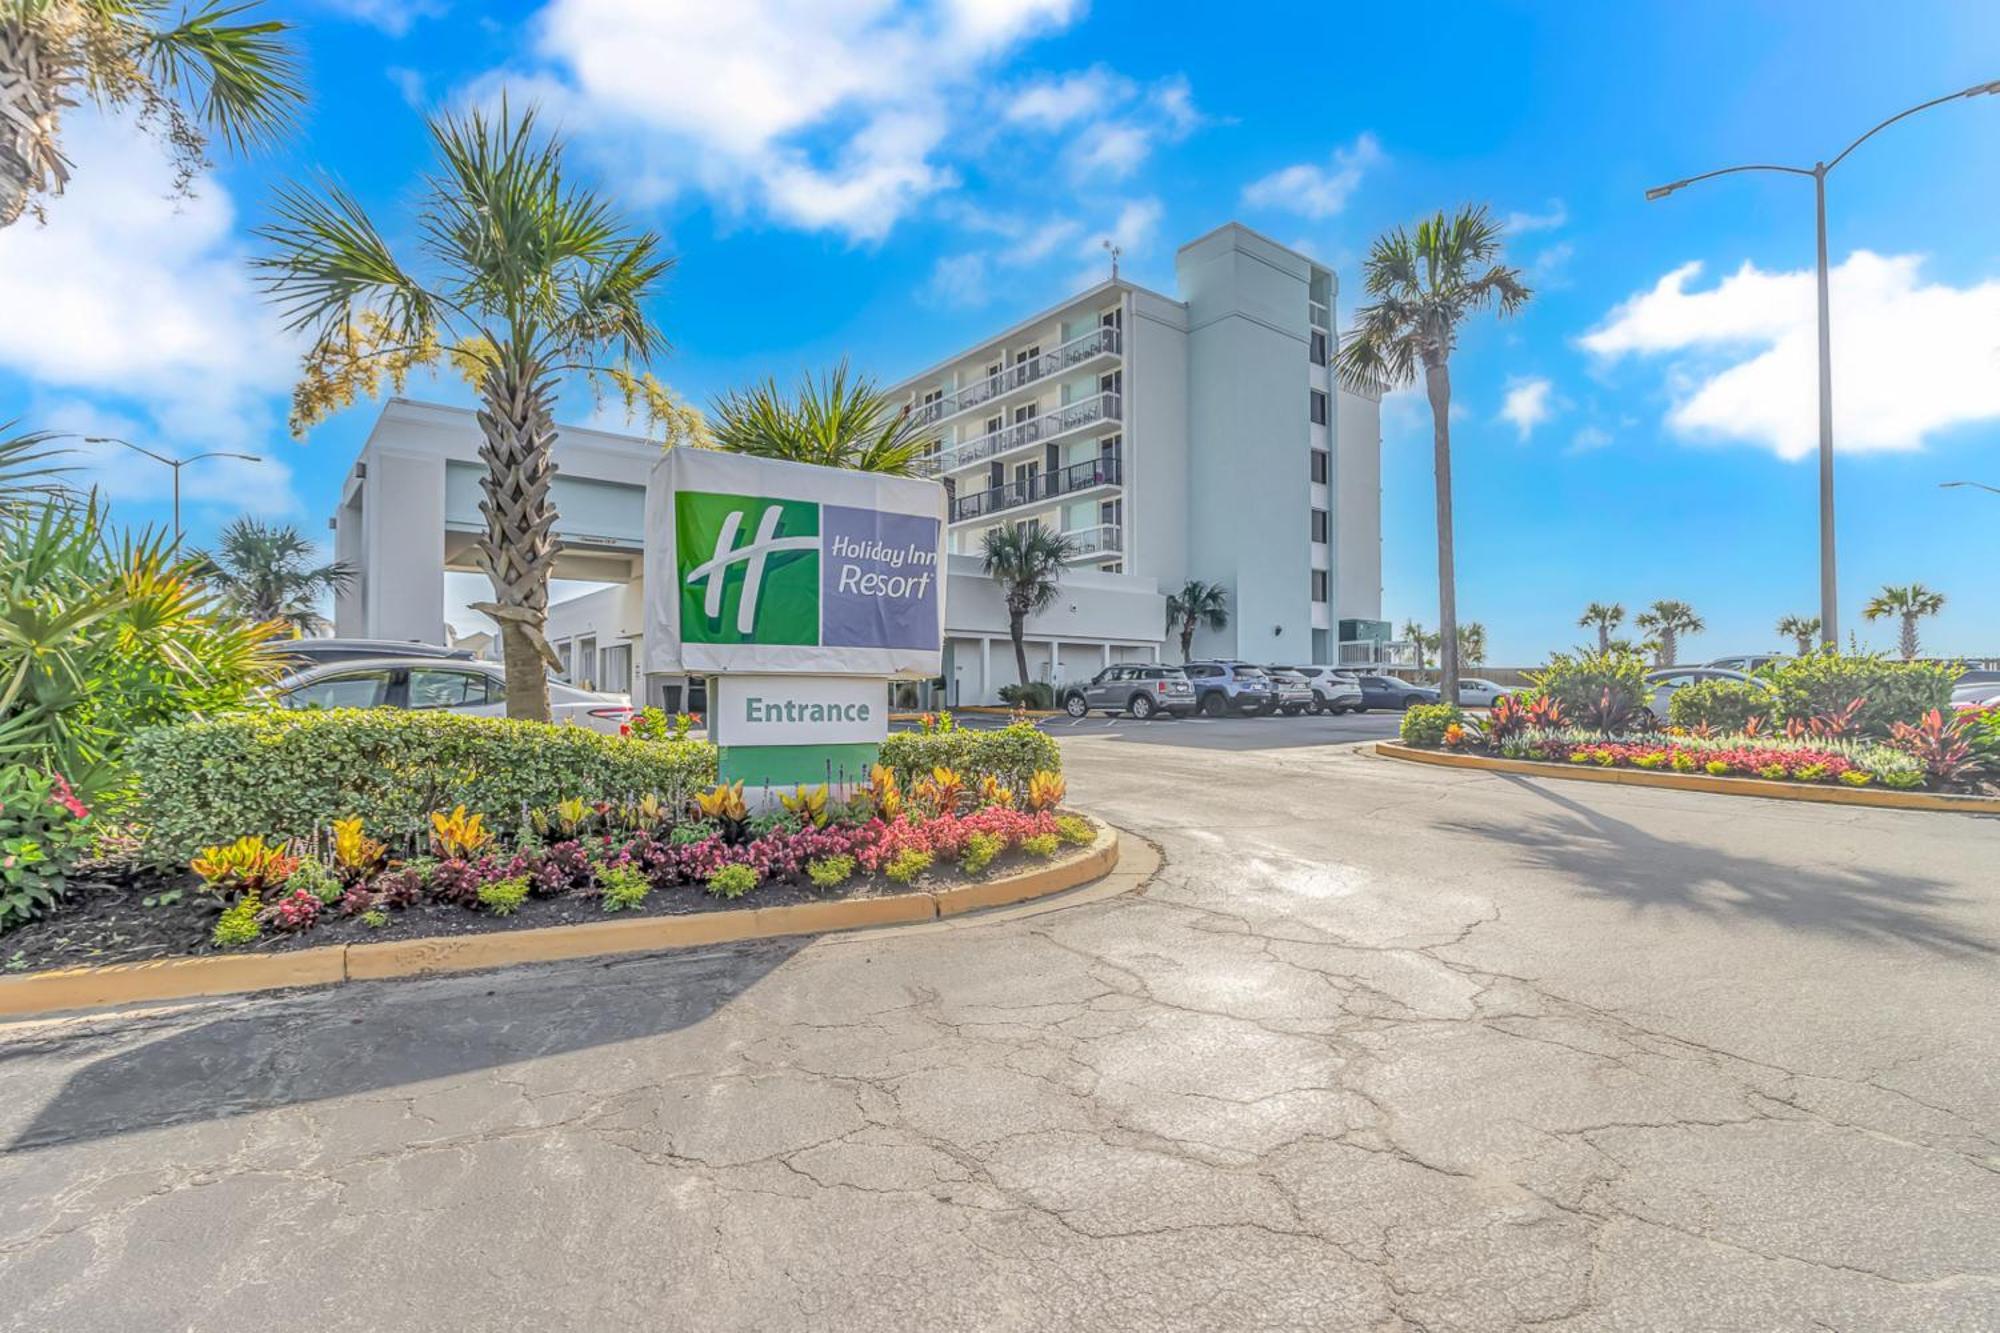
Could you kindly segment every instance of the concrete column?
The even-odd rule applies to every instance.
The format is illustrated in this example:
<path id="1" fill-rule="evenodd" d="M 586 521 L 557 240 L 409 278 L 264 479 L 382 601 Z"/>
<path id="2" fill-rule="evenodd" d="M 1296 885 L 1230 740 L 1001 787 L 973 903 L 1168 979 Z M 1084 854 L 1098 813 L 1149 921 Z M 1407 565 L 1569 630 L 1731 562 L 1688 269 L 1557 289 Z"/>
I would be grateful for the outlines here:
<path id="1" fill-rule="evenodd" d="M 377 638 L 442 643 L 445 635 L 444 590 L 445 464 L 441 457 L 426 458 L 380 453 L 371 456 L 362 499 L 366 578 L 365 597 L 366 635 Z"/>
<path id="2" fill-rule="evenodd" d="M 976 702 L 986 703 L 997 702 L 997 694 L 993 686 L 992 673 L 992 641 L 990 637 L 980 637 L 980 668 L 979 687 Z"/>
<path id="3" fill-rule="evenodd" d="M 1101 666 L 1107 668 L 1112 665 L 1112 649 L 1111 645 L 1108 641 L 1102 645 L 1101 662 Z"/>

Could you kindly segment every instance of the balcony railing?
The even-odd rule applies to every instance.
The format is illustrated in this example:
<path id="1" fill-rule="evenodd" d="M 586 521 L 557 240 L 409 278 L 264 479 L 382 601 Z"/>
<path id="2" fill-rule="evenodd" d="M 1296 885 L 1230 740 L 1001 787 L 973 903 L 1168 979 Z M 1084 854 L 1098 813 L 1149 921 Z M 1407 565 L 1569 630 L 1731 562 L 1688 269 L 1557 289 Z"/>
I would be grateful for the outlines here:
<path id="1" fill-rule="evenodd" d="M 1114 452 L 1108 456 L 1089 460 L 1047 473 L 1039 472 L 1034 476 L 955 499 L 952 506 L 952 521 L 972 519 L 1102 485 L 1122 484 L 1121 455 Z"/>
<path id="2" fill-rule="evenodd" d="M 1098 526 L 1062 533 L 1070 542 L 1077 556 L 1084 558 L 1103 558 L 1121 555 L 1123 551 L 1122 524 L 1102 524 Z"/>
<path id="3" fill-rule="evenodd" d="M 1119 353 L 1122 346 L 1121 331 L 1115 327 L 1101 326 L 1027 360 L 1008 365 L 998 374 L 965 386 L 940 398 L 913 406 L 910 414 L 913 428 L 930 425 L 1032 382 L 1063 373 L 1074 366 L 1101 355 Z"/>
<path id="4" fill-rule="evenodd" d="M 1122 395 L 1106 391 L 1088 396 L 1032 419 L 1011 425 L 945 449 L 926 462 L 931 472 L 949 472 L 1028 444 L 1049 440 L 1101 422 L 1122 421 Z"/>

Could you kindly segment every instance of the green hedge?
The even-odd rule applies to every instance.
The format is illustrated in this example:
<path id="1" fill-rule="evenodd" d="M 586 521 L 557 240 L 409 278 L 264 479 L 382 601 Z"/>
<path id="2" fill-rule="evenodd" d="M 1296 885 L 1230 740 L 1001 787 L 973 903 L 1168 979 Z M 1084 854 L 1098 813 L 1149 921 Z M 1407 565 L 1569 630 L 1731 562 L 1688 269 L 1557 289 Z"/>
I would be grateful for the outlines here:
<path id="1" fill-rule="evenodd" d="M 1761 674 L 1771 682 L 1776 692 L 1777 720 L 1803 719 L 1838 713 L 1858 697 L 1864 701 L 1855 721 L 1862 735 L 1878 737 L 1888 736 L 1896 722 L 1915 724 L 1931 709 L 1949 711 L 1952 688 L 1960 672 L 1956 665 L 1898 661 L 1876 656 L 1815 653 L 1766 668 Z"/>
<path id="2" fill-rule="evenodd" d="M 904 785 L 940 766 L 954 769 L 972 781 L 987 773 L 1015 787 L 1023 786 L 1035 771 L 1061 771 L 1061 754 L 1054 739 L 1029 723 L 1014 723 L 998 730 L 980 731 L 961 729 L 926 734 L 919 732 L 893 732 L 881 746 L 881 762 L 893 770 Z"/>
<path id="3" fill-rule="evenodd" d="M 1600 724 L 1645 707 L 1653 692 L 1645 679 L 1651 669 L 1640 655 L 1615 649 L 1605 653 L 1588 652 L 1573 656 L 1561 653 L 1553 655 L 1547 668 L 1529 675 L 1536 688 L 1559 705 L 1571 725 L 1589 726 L 1595 718 Z"/>
<path id="4" fill-rule="evenodd" d="M 1453 725 L 1465 725 L 1468 717 L 1457 705 L 1440 703 L 1415 705 L 1405 710 L 1398 733 L 1403 743 L 1421 748 L 1438 748 L 1442 746 L 1446 730 Z"/>
<path id="5" fill-rule="evenodd" d="M 1704 679 L 1677 690 L 1668 698 L 1669 720 L 1673 725 L 1692 729 L 1704 725 L 1718 732 L 1741 732 L 1751 716 L 1771 717 L 1775 698 L 1772 691 L 1760 685 L 1723 679 Z"/>
<path id="6" fill-rule="evenodd" d="M 133 812 L 148 855 L 182 861 L 205 845 L 249 834 L 284 837 L 308 836 L 335 818 L 360 815 L 371 834 L 398 843 L 423 829 L 429 812 L 462 804 L 509 831 L 526 807 L 544 807 L 574 796 L 592 800 L 657 794 L 676 803 L 716 780 L 716 749 L 701 741 L 655 742 L 603 735 L 584 728 L 424 711 L 377 709 L 300 710 L 261 709 L 216 719 L 141 732 L 128 753 L 139 793 Z"/>

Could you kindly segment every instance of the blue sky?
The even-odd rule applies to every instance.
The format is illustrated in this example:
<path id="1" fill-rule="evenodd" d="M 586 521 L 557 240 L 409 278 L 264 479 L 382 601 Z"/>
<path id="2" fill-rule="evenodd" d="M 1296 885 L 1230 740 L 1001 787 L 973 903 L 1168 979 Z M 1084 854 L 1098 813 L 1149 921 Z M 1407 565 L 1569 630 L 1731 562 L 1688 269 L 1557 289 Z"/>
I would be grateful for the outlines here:
<path id="1" fill-rule="evenodd" d="M 1496 662 L 1531 660 L 1582 637 L 1572 621 L 1587 600 L 1688 599 L 1709 621 L 1696 654 L 1775 647 L 1774 619 L 1817 609 L 1809 182 L 1739 176 L 1646 204 L 1645 186 L 1744 160 L 1812 163 L 1887 113 L 2000 75 L 2000 7 L 1967 3 L 1464 4 L 1426 33 L 1393 6 L 1262 5 L 1216 22 L 1214 6 L 1038 0 L 705 2 L 581 0 L 505 5 L 455 0 L 300 0 L 269 6 L 302 25 L 315 101 L 304 131 L 276 153 L 222 165 L 189 200 L 170 200 L 160 158 L 129 127 L 74 115 L 67 134 L 77 179 L 48 217 L 0 233 L 0 417 L 160 446 L 268 453 L 268 464 L 210 463 L 191 469 L 186 521 L 198 540 L 241 509 L 292 519 L 316 537 L 375 410 L 363 404 L 296 443 L 283 430 L 294 350 L 258 299 L 242 264 L 272 182 L 323 169 L 348 184 L 394 233 L 426 159 L 422 110 L 508 90 L 541 102 L 573 140 L 575 165 L 665 234 L 681 262 L 654 309 L 676 349 L 656 370 L 697 403 L 752 377 L 850 359 L 891 380 L 1102 275 L 1102 238 L 1121 242 L 1128 276 L 1170 292 L 1175 246 L 1231 216 L 1317 255 L 1341 272 L 1343 317 L 1361 298 L 1358 260 L 1375 234 L 1426 210 L 1479 200 L 1518 223 L 1509 251 L 1539 290 L 1525 315 L 1471 328 L 1454 362 L 1460 614 L 1486 623 Z M 1888 130 L 1841 167 L 1830 183 L 1843 621 L 1870 647 L 1892 647 L 1894 627 L 1859 620 L 1861 601 L 1884 582 L 1924 581 L 1950 599 L 1925 636 L 1934 651 L 2000 653 L 2000 495 L 1937 485 L 1961 477 L 2000 482 L 2000 96 L 1952 103 Z M 1428 409 L 1405 394 L 1384 409 L 1385 615 L 1435 619 Z M 165 521 L 165 470 L 127 455 L 97 473 L 127 521 Z M 412 395 L 463 400 L 456 385 L 412 383 Z M 592 416 L 580 391 L 562 415 Z"/>

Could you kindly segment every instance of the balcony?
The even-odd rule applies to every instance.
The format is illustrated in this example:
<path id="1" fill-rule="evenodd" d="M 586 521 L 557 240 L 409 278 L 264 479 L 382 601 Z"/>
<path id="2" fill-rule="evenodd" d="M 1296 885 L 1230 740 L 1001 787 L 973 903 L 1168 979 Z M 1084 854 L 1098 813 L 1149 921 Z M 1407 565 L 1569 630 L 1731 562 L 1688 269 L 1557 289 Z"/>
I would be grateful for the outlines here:
<path id="1" fill-rule="evenodd" d="M 953 501 L 951 518 L 954 522 L 980 518 L 997 512 L 1043 501 L 1100 486 L 1122 484 L 1122 457 L 1115 451 L 1111 456 L 1086 461 L 1049 473 L 1040 473 L 1028 478 L 957 498 Z"/>
<path id="2" fill-rule="evenodd" d="M 1094 527 L 1062 533 L 1069 540 L 1077 558 L 1101 560 L 1120 557 L 1123 553 L 1122 524 L 1102 524 Z"/>
<path id="3" fill-rule="evenodd" d="M 926 460 L 925 471 L 932 475 L 950 472 L 1029 444 L 1051 441 L 1091 426 L 1122 421 L 1122 395 L 1104 391 L 1078 400 L 1031 420 L 1017 423 L 946 449 Z"/>
<path id="4" fill-rule="evenodd" d="M 980 405 L 1030 383 L 1061 374 L 1099 356 L 1118 355 L 1122 348 L 1122 332 L 1115 327 L 1101 326 L 1026 361 L 1008 365 L 999 374 L 965 386 L 928 403 L 913 405 L 910 418 L 913 429 L 931 425 Z"/>

